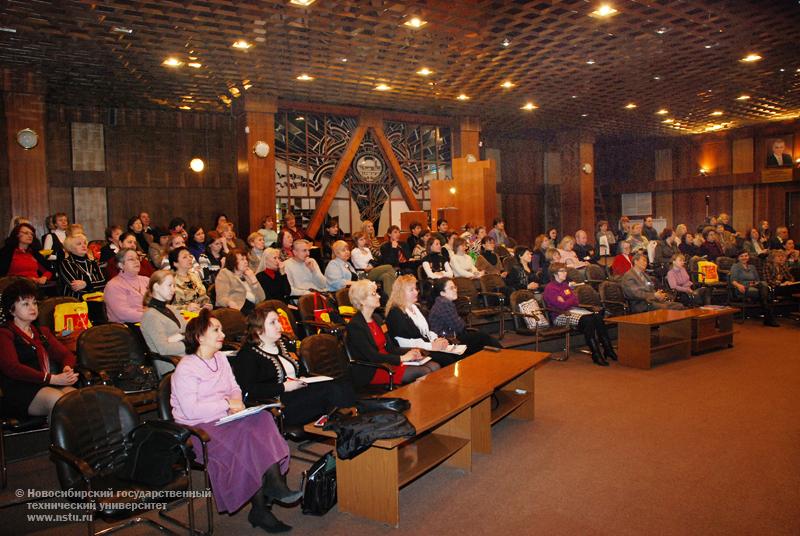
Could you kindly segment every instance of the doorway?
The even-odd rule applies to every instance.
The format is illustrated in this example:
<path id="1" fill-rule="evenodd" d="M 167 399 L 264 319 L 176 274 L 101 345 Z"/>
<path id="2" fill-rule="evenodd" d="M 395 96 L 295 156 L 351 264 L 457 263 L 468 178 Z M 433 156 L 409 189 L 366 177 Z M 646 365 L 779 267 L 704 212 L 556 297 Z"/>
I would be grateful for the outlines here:
<path id="1" fill-rule="evenodd" d="M 789 236 L 796 240 L 800 239 L 800 191 L 786 192 L 786 221 L 785 223 L 789 231 Z"/>

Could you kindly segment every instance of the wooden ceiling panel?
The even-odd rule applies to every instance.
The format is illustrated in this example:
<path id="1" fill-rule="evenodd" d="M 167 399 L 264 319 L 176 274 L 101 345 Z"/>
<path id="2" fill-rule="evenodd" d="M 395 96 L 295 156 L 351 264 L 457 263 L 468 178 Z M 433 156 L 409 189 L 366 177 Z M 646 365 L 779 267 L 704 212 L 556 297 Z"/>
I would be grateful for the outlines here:
<path id="1" fill-rule="evenodd" d="M 295 8 L 285 1 L 219 0 L 192 2 L 137 0 L 7 1 L 0 12 L 0 65 L 33 69 L 46 78 L 50 101 L 71 104 L 92 101 L 106 106 L 185 107 L 197 110 L 225 111 L 229 101 L 248 91 L 279 95 L 283 99 L 363 106 L 436 114 L 480 116 L 485 132 L 514 135 L 536 130 L 586 129 L 605 136 L 645 136 L 688 133 L 796 116 L 800 111 L 800 65 L 794 33 L 800 21 L 797 2 L 703 1 L 610 1 L 620 13 L 604 20 L 589 16 L 600 4 L 582 0 L 546 1 L 464 1 L 318 0 L 308 8 Z M 414 15 L 428 22 L 416 31 L 402 24 Z M 178 69 L 163 67 L 162 60 L 172 55 L 185 63 Z M 254 46 L 245 52 L 230 47 L 237 39 L 246 39 Z M 738 61 L 749 52 L 761 53 L 763 60 L 749 64 Z M 424 65 L 435 72 L 427 78 L 414 73 Z M 539 107 L 531 113 L 519 110 L 528 101 Z M 385 93 L 373 90 L 379 82 L 393 87 Z M 295 79 L 303 72 L 315 78 L 311 83 Z M 191 60 L 203 64 L 199 70 L 186 66 Z M 736 101 L 740 94 L 751 95 L 748 101 Z M 670 111 L 666 116 L 655 114 L 661 107 Z M 513 88 L 501 88 L 503 81 L 512 81 Z M 470 100 L 455 100 L 463 92 Z"/>

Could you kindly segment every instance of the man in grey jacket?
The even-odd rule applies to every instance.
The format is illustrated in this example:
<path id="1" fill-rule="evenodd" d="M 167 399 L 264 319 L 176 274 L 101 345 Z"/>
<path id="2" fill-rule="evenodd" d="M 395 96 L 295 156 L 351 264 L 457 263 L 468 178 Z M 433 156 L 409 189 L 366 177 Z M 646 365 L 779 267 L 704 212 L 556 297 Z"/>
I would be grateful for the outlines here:
<path id="1" fill-rule="evenodd" d="M 685 309 L 682 304 L 668 301 L 668 296 L 663 290 L 657 290 L 653 281 L 645 272 L 648 264 L 648 259 L 646 253 L 637 253 L 633 255 L 633 266 L 621 279 L 623 291 L 630 304 L 630 312 L 637 313 L 658 309 Z"/>

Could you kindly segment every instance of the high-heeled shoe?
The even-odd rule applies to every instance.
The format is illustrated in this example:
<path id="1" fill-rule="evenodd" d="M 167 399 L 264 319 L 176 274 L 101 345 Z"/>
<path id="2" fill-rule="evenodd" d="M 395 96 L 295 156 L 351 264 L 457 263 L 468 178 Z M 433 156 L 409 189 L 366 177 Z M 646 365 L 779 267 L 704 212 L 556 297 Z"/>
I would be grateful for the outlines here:
<path id="1" fill-rule="evenodd" d="M 606 360 L 618 361 L 618 357 L 614 349 L 612 342 L 609 337 L 607 333 L 605 334 L 600 334 L 599 338 L 603 349 L 603 353 Z"/>
<path id="2" fill-rule="evenodd" d="M 262 478 L 262 493 L 268 502 L 275 501 L 286 504 L 291 504 L 295 503 L 303 497 L 303 490 L 292 491 L 288 486 L 286 482 L 286 476 L 281 474 L 279 464 L 275 463 L 265 472 Z"/>
<path id="3" fill-rule="evenodd" d="M 586 337 L 586 343 L 591 351 L 592 360 L 595 365 L 606 367 L 610 365 L 604 358 L 599 346 L 598 342 L 595 338 L 591 337 Z"/>
<path id="4" fill-rule="evenodd" d="M 292 527 L 277 519 L 272 512 L 271 505 L 264 496 L 261 490 L 251 500 L 251 509 L 248 515 L 248 520 L 253 528 L 258 527 L 269 533 L 279 533 L 291 531 Z"/>

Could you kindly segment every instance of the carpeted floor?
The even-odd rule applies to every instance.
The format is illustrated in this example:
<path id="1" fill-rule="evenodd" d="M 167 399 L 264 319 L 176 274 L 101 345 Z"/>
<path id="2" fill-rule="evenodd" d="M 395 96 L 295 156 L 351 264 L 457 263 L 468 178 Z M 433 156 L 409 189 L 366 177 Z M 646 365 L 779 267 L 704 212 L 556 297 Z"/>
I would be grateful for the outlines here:
<path id="1" fill-rule="evenodd" d="M 613 365 L 606 370 L 592 365 L 587 356 L 575 353 L 568 362 L 551 362 L 537 372 L 535 422 L 504 420 L 493 429 L 494 454 L 474 456 L 471 474 L 440 466 L 401 491 L 401 528 L 395 529 L 334 511 L 321 518 L 303 516 L 298 509 L 275 508 L 278 516 L 296 528 L 293 532 L 351 536 L 381 534 L 435 534 L 658 535 L 800 535 L 800 326 L 786 319 L 781 329 L 770 329 L 750 319 L 736 336 L 736 347 L 658 366 L 648 372 Z M 2 494 L 2 501 L 12 500 L 15 487 L 54 488 L 54 470 L 45 457 L 11 465 L 9 490 Z M 85 534 L 83 524 L 56 528 L 25 522 L 25 506 L 1 509 L 0 533 Z M 246 509 L 235 516 L 215 516 L 217 535 L 261 533 L 247 525 Z M 290 482 L 297 483 L 306 464 L 294 462 Z M 151 533 L 144 528 L 132 532 Z"/>

